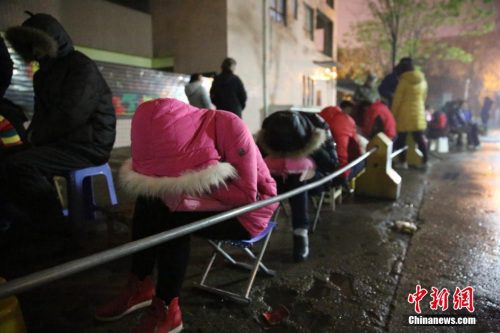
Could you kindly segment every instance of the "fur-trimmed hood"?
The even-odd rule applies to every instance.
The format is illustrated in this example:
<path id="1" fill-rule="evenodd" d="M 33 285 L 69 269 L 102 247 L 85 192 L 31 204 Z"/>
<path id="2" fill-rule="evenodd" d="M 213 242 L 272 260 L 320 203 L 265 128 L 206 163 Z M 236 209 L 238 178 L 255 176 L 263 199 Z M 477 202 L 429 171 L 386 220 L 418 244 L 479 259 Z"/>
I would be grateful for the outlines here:
<path id="1" fill-rule="evenodd" d="M 162 198 L 166 196 L 179 196 L 183 195 L 194 196 L 198 196 L 210 193 L 210 191 L 221 186 L 226 186 L 227 182 L 238 177 L 237 171 L 231 164 L 224 162 L 218 163 L 201 170 L 186 172 L 178 177 L 157 177 L 144 175 L 133 170 L 132 159 L 128 159 L 122 166 L 119 173 L 120 184 L 124 191 L 130 195 L 135 196 L 141 195 Z"/>
<path id="2" fill-rule="evenodd" d="M 74 50 L 73 42 L 70 37 L 60 23 L 53 17 L 47 14 L 36 14 L 25 21 L 21 26 L 12 27 L 6 30 L 6 38 L 15 50 L 24 60 L 28 62 L 36 60 L 37 61 L 61 57 Z"/>
<path id="3" fill-rule="evenodd" d="M 242 120 L 230 112 L 197 108 L 174 99 L 167 98 L 149 101 L 141 104 L 136 111 L 132 120 L 131 139 L 131 150 L 132 160 L 128 160 L 120 170 L 120 184 L 129 194 L 161 197 L 170 211 L 223 211 L 255 202 L 276 195 L 276 185 L 263 160 L 248 129 Z M 278 204 L 278 202 L 238 216 L 238 220 L 253 237 L 260 234 L 265 228 Z"/>
<path id="4" fill-rule="evenodd" d="M 266 155 L 277 158 L 299 158 L 303 157 L 308 156 L 317 150 L 320 149 L 326 140 L 327 136 L 326 131 L 322 129 L 316 128 L 303 147 L 292 151 L 287 151 L 274 149 L 269 146 L 268 141 L 270 138 L 269 132 L 262 128 L 257 134 L 257 143 Z"/>
<path id="5" fill-rule="evenodd" d="M 267 117 L 262 124 L 262 128 L 257 135 L 257 143 L 265 154 L 277 158 L 299 158 L 308 156 L 320 148 L 325 142 L 327 138 L 327 134 L 324 129 L 314 124 L 305 113 L 294 111 L 278 111 Z"/>

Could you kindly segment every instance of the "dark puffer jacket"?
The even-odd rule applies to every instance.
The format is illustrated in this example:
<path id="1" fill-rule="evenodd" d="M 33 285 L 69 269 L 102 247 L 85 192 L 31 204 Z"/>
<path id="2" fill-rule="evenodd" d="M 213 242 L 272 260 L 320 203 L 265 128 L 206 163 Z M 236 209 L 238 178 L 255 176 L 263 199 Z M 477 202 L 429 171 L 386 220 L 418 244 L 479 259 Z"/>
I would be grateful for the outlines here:
<path id="1" fill-rule="evenodd" d="M 10 55 L 6 46 L 3 39 L 0 36 L 0 98 L 2 98 L 10 84 L 13 72 L 13 63 L 10 57 Z"/>
<path id="2" fill-rule="evenodd" d="M 28 131 L 28 138 L 33 145 L 38 146 L 52 145 L 77 152 L 96 164 L 101 164 L 107 161 L 115 139 L 116 118 L 111 98 L 111 92 L 94 62 L 86 56 L 79 52 L 74 50 L 72 40 L 59 22 L 51 16 L 46 14 L 36 14 L 24 22 L 22 26 L 8 29 L 6 33 L 6 38 L 25 61 L 37 60 L 41 66 L 34 76 L 34 88 L 35 96 L 34 115 Z"/>
<path id="3" fill-rule="evenodd" d="M 210 90 L 210 97 L 212 102 L 218 110 L 222 110 L 229 111 L 237 115 L 241 118 L 243 109 L 245 108 L 247 96 L 244 86 L 240 78 L 229 71 L 225 71 L 215 77 Z"/>
<path id="4" fill-rule="evenodd" d="M 263 122 L 262 127 L 257 136 L 257 143 L 264 155 L 280 158 L 299 158 L 308 156 L 312 158 L 316 164 L 318 171 L 323 174 L 328 174 L 333 172 L 338 166 L 338 159 L 335 142 L 331 134 L 328 124 L 320 117 L 316 114 L 312 113 L 292 111 L 279 111 L 267 117 Z"/>

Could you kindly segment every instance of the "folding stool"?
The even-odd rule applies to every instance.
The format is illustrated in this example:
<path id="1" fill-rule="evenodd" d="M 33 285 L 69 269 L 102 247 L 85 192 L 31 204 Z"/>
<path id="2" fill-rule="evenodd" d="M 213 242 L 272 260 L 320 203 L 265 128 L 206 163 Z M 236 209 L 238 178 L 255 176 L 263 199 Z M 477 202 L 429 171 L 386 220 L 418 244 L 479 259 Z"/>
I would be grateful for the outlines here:
<path id="1" fill-rule="evenodd" d="M 320 213 L 322 208 L 323 202 L 324 204 L 326 194 L 329 193 L 330 206 L 332 211 L 336 211 L 335 210 L 336 201 L 342 202 L 342 186 L 331 186 L 329 190 L 326 190 L 322 192 L 317 201 L 312 197 L 313 204 L 316 210 L 314 219 L 312 224 L 310 228 L 310 232 L 313 233 L 315 230 L 318 223 L 320 219 Z"/>
<path id="2" fill-rule="evenodd" d="M 240 303 L 248 304 L 251 300 L 249 296 L 256 274 L 259 269 L 264 273 L 271 276 L 275 276 L 276 272 L 267 268 L 262 262 L 262 259 L 264 254 L 273 229 L 277 224 L 274 222 L 269 222 L 267 228 L 259 235 L 249 240 L 231 240 L 227 241 L 213 240 L 208 240 L 209 244 L 214 248 L 214 252 L 209 263 L 207 268 L 204 273 L 200 283 L 193 285 L 197 288 L 218 295 L 223 296 Z M 239 294 L 220 289 L 207 285 L 205 282 L 218 253 L 233 265 L 241 267 L 250 270 L 250 275 L 243 292 Z M 222 249 L 222 245 L 231 245 L 241 248 L 249 257 L 254 262 L 250 264 L 241 262 L 234 259 L 226 252 Z M 249 249 L 255 243 L 263 239 L 264 241 L 262 247 L 258 254 L 256 255 Z"/>

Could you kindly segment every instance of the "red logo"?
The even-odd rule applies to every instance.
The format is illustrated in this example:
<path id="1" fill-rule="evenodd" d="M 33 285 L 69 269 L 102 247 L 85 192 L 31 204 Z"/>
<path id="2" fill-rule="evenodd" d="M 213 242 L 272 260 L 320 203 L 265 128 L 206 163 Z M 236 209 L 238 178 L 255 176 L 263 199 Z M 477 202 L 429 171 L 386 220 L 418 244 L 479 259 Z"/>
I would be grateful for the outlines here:
<path id="1" fill-rule="evenodd" d="M 453 308 L 456 310 L 463 309 L 461 308 L 465 308 L 470 312 L 474 312 L 473 297 L 474 289 L 469 286 L 461 290 L 457 287 L 453 296 L 454 304 Z"/>
<path id="2" fill-rule="evenodd" d="M 420 287 L 422 286 L 418 285 L 416 287 L 416 293 L 414 294 L 410 294 L 408 297 L 408 301 L 411 305 L 411 303 L 415 303 L 415 310 L 417 313 L 421 313 L 420 306 L 420 302 L 423 298 L 428 292 L 426 289 Z"/>
<path id="3" fill-rule="evenodd" d="M 468 286 L 462 289 L 456 287 L 453 297 L 453 309 L 458 310 L 465 308 L 472 313 L 475 309 L 473 304 L 474 300 L 474 291 L 473 287 Z M 445 311 L 449 308 L 448 301 L 450 293 L 445 287 L 441 290 L 432 286 L 430 295 L 432 299 L 430 303 L 430 310 L 437 310 L 441 307 L 441 311 Z M 415 313 L 421 313 L 420 302 L 427 295 L 428 291 L 417 284 L 416 288 L 416 292 L 408 295 L 408 301 L 410 304 L 414 304 Z"/>

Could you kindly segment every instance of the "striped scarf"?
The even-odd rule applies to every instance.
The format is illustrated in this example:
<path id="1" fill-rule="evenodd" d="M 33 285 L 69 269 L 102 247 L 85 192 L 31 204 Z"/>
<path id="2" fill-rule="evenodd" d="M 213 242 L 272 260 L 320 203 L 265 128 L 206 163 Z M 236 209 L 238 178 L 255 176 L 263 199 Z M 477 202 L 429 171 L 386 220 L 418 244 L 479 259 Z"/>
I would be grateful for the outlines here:
<path id="1" fill-rule="evenodd" d="M 15 128 L 13 126 L 7 119 L 0 115 L 0 147 L 8 147 L 22 144 L 23 143 Z"/>

